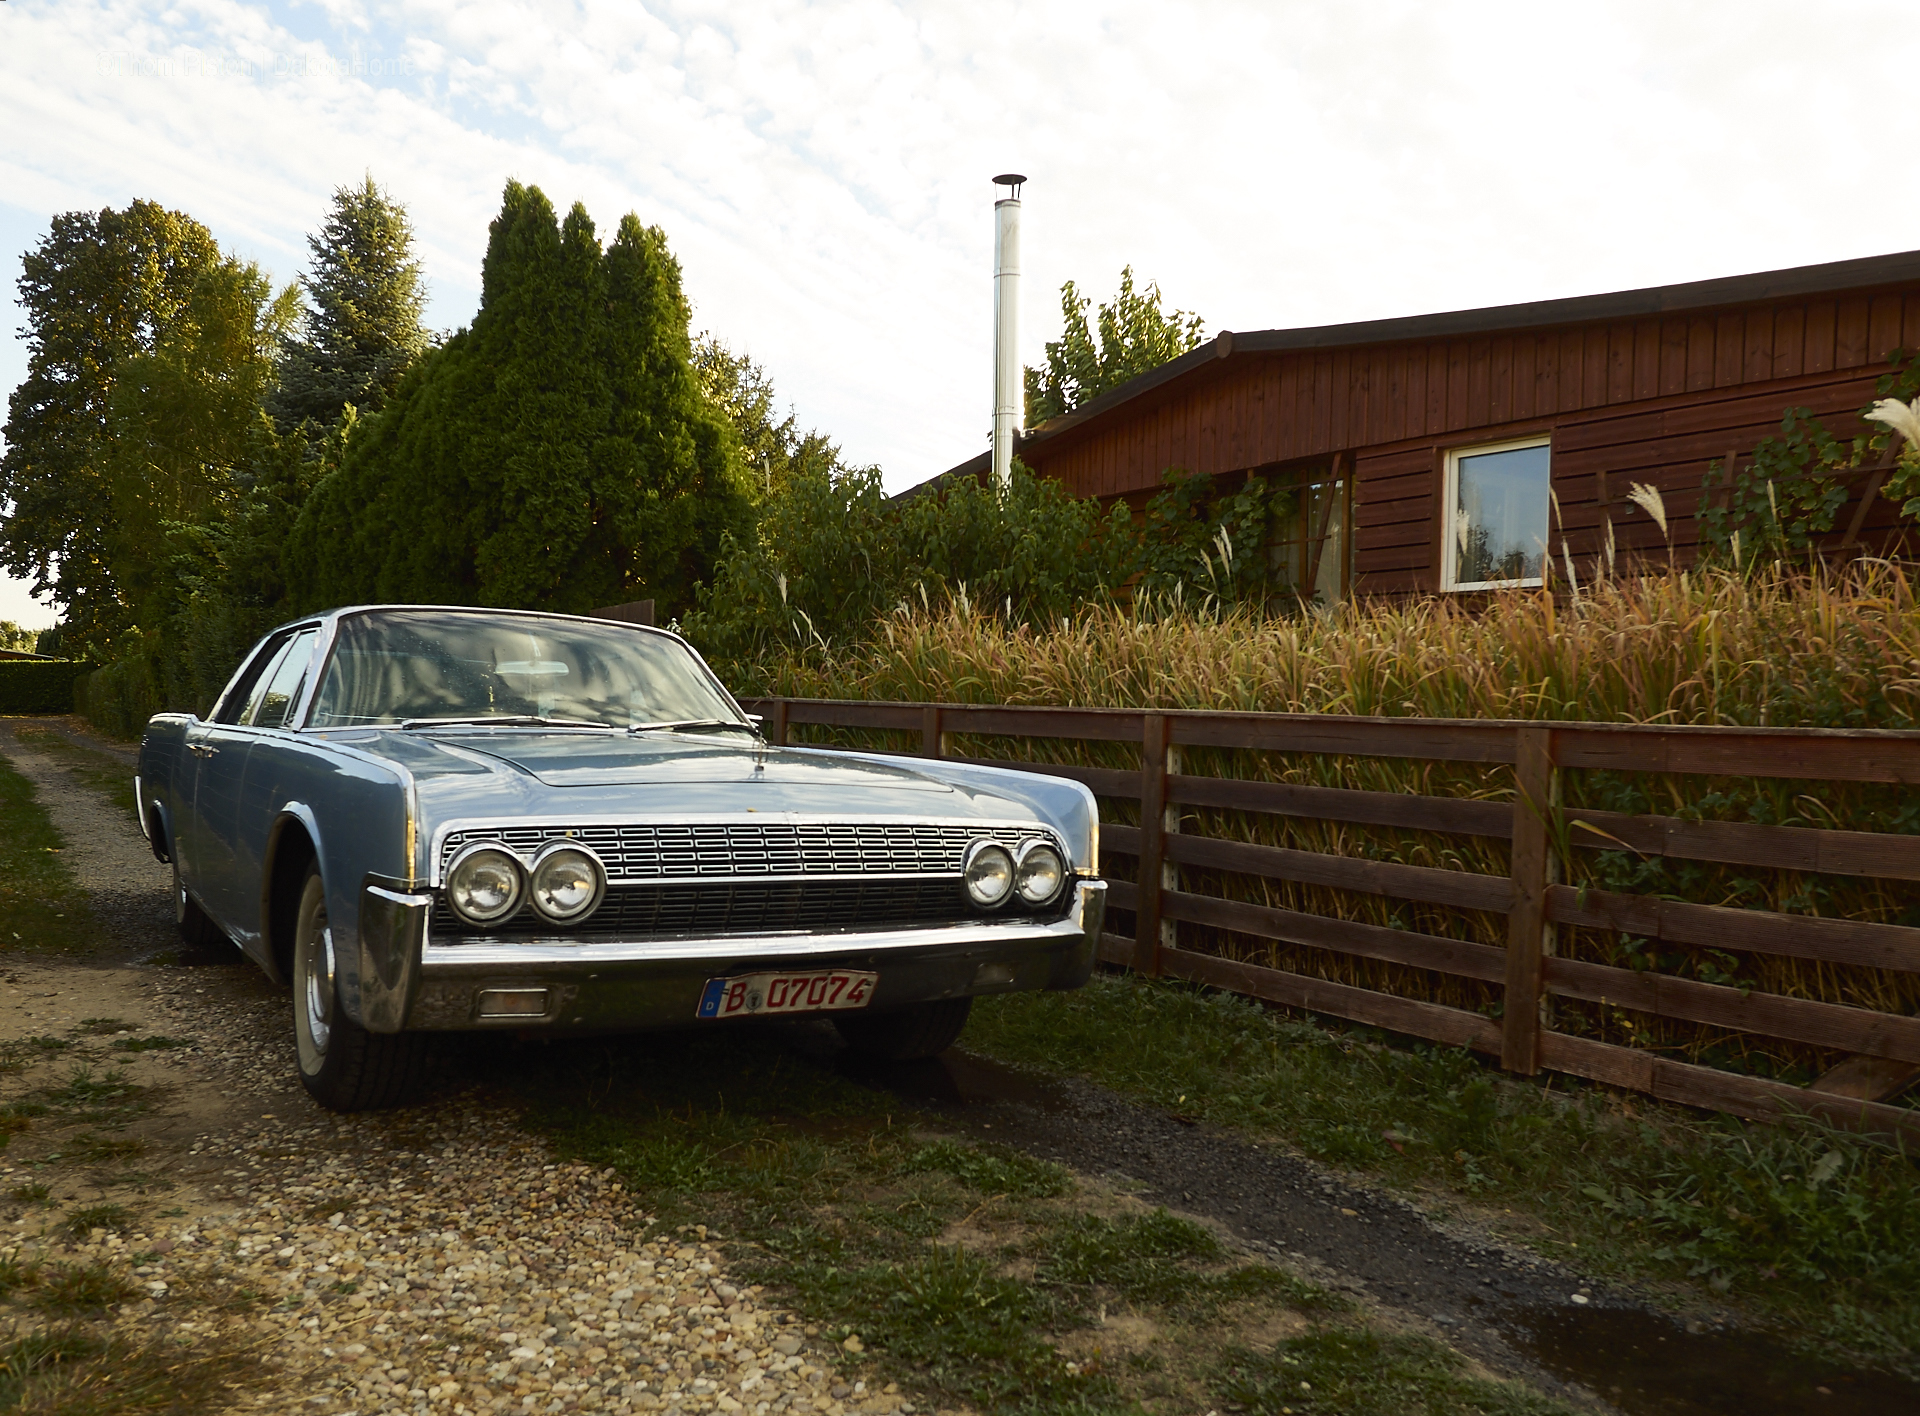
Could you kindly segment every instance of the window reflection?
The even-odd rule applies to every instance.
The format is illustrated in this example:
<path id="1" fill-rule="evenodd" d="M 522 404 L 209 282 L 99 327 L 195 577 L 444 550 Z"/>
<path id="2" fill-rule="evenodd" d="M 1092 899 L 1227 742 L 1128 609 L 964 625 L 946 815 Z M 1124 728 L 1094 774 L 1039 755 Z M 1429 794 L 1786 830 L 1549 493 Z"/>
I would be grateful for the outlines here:
<path id="1" fill-rule="evenodd" d="M 1545 443 L 1461 453 L 1454 455 L 1453 558 L 1452 588 L 1470 588 L 1486 584 L 1541 582 L 1548 533 L 1550 446 Z"/>

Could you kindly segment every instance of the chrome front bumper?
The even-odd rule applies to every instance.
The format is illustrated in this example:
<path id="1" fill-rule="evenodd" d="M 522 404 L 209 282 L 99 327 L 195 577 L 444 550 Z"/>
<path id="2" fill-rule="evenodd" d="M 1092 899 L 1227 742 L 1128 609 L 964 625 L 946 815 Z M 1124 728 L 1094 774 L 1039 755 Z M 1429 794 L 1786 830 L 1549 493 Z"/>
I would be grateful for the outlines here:
<path id="1" fill-rule="evenodd" d="M 387 998 L 406 997 L 405 1030 L 444 1030 L 518 1028 L 646 1029 L 692 1025 L 707 980 L 734 973 L 835 968 L 866 970 L 880 975 L 869 1011 L 976 994 L 1079 987 L 1090 977 L 1105 910 L 1106 882 L 1078 881 L 1072 907 L 1063 919 L 1044 923 L 1010 921 L 879 932 L 665 941 L 551 940 L 419 945 L 416 987 L 381 989 Z M 541 1016 L 481 1017 L 482 992 L 546 990 L 546 1010 Z"/>

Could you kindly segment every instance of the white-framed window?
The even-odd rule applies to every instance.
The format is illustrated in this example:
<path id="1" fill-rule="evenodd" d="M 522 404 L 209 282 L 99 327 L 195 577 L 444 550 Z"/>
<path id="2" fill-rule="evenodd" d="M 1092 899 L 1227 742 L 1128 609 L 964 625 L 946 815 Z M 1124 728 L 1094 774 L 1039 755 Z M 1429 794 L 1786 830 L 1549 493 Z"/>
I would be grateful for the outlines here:
<path id="1" fill-rule="evenodd" d="M 1446 452 L 1442 539 L 1442 589 L 1458 591 L 1541 585 L 1549 538 L 1551 438 L 1542 436 L 1456 448 Z"/>

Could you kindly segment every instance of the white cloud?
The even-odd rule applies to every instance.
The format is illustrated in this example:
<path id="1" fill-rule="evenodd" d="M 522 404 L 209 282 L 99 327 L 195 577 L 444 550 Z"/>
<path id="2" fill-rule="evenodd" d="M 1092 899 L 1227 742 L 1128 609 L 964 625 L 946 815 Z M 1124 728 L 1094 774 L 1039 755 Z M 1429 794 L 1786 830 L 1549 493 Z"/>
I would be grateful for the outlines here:
<path id="1" fill-rule="evenodd" d="M 697 322 L 755 355 L 802 414 L 902 487 L 982 447 L 989 397 L 990 174 L 1027 171 L 1025 355 L 1038 363 L 1064 278 L 1104 294 L 1126 262 L 1216 329 L 1321 323 L 1612 289 L 1903 249 L 1920 223 L 1912 188 L 1855 182 L 1896 140 L 1886 116 L 1918 57 L 1904 7 L 1877 3 L 1605 4 L 1238 3 L 1064 5 L 675 0 L 548 5 L 514 0 L 315 0 L 263 7 L 232 0 L 10 0 L 0 18 L 0 233 L 9 265 L 54 211 L 152 198 L 200 216 L 228 245 L 291 278 L 333 187 L 370 171 L 411 206 L 442 327 L 471 316 L 488 223 L 509 175 L 540 184 L 561 208 L 583 199 L 606 234 L 625 210 L 664 227 L 684 266 Z M 0 377 L 18 378 L 24 353 L 0 350 Z"/>

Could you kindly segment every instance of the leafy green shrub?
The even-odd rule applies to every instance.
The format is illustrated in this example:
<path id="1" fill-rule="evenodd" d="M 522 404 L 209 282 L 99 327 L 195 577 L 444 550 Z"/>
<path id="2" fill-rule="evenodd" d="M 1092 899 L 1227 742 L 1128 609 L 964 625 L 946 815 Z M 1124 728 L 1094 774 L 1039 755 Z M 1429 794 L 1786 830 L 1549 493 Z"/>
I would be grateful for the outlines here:
<path id="1" fill-rule="evenodd" d="M 74 709 L 74 681 L 88 669 L 85 664 L 70 661 L 20 660 L 0 659 L 0 715 L 65 713 Z"/>

